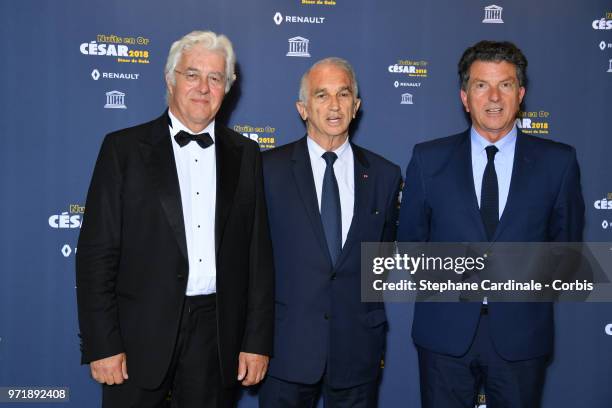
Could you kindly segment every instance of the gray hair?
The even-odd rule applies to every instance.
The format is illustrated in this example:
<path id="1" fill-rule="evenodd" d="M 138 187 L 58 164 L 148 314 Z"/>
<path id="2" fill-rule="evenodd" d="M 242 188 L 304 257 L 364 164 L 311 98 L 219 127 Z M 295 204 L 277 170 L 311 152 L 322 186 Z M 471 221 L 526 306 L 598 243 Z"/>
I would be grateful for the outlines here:
<path id="1" fill-rule="evenodd" d="M 305 104 L 308 98 L 308 76 L 313 70 L 319 66 L 329 64 L 345 70 L 350 79 L 353 94 L 357 99 L 358 93 L 358 85 L 355 73 L 349 62 L 341 58 L 335 57 L 329 57 L 318 61 L 314 64 L 305 72 L 301 78 L 299 92 L 299 101 Z"/>
<path id="2" fill-rule="evenodd" d="M 220 52 L 225 56 L 225 62 L 226 70 L 225 74 L 226 80 L 225 93 L 228 92 L 236 78 L 235 71 L 235 67 L 236 57 L 230 40 L 224 35 L 218 35 L 211 31 L 192 31 L 173 43 L 169 52 L 164 72 L 169 81 L 172 85 L 176 85 L 175 69 L 184 52 L 189 50 L 197 45 L 204 47 L 207 51 Z"/>

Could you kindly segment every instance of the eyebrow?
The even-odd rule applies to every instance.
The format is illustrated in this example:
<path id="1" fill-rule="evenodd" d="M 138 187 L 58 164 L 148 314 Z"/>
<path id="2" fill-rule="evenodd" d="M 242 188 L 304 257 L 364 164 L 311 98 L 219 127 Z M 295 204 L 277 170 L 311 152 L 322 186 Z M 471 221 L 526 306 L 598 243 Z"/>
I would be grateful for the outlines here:
<path id="1" fill-rule="evenodd" d="M 507 77 L 497 82 L 504 82 L 511 81 L 518 82 L 518 79 L 513 77 Z M 470 78 L 475 82 L 489 82 L 489 81 L 485 79 L 475 78 Z"/>
<path id="2" fill-rule="evenodd" d="M 345 91 L 347 91 L 347 90 L 352 93 L 352 88 L 349 86 L 344 86 L 339 89 L 338 88 L 338 93 Z M 321 92 L 328 92 L 328 89 L 326 88 L 318 88 L 314 90 L 314 94 L 317 94 Z"/>

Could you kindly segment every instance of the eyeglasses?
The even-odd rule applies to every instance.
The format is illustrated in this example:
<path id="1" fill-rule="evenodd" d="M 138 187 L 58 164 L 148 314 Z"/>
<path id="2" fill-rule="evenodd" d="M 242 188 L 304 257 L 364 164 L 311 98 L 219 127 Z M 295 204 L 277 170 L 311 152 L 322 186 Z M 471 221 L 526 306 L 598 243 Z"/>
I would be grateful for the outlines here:
<path id="1" fill-rule="evenodd" d="M 221 73 L 217 72 L 211 72 L 206 75 L 209 87 L 220 88 L 225 85 L 225 75 Z M 199 83 L 202 79 L 202 73 L 196 70 L 189 70 L 182 72 L 175 69 L 174 71 L 179 74 L 183 75 L 188 83 L 193 84 Z"/>

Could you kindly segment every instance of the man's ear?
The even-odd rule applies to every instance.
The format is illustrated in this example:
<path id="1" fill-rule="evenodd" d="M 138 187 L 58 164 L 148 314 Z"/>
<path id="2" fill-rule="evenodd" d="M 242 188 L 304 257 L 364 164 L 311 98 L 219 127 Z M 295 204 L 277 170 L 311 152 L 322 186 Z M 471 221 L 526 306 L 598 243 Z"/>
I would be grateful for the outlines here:
<path id="1" fill-rule="evenodd" d="M 173 94 L 173 87 L 170 80 L 169 75 L 170 74 L 166 74 L 165 77 L 166 86 L 168 94 L 171 95 Z"/>
<path id="2" fill-rule="evenodd" d="M 462 89 L 460 91 L 460 95 L 462 103 L 466 112 L 470 112 L 467 99 L 468 99 L 467 94 L 467 92 Z"/>
<path id="3" fill-rule="evenodd" d="M 355 102 L 354 108 L 353 111 L 353 119 L 355 118 L 358 111 L 361 103 L 361 99 L 357 98 Z"/>
<path id="4" fill-rule="evenodd" d="M 302 119 L 305 121 L 308 119 L 308 115 L 305 104 L 301 101 L 297 101 L 299 102 L 296 102 L 296 108 Z"/>

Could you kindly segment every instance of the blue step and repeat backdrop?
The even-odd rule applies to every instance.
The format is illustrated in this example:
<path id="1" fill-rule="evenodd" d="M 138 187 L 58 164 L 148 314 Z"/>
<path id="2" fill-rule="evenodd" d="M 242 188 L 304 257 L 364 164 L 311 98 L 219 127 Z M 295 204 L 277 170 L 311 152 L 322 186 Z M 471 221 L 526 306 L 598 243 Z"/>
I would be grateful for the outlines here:
<path id="1" fill-rule="evenodd" d="M 352 132 L 355 141 L 406 168 L 414 143 L 462 131 L 469 125 L 460 103 L 456 66 L 463 49 L 481 39 L 513 40 L 529 58 L 529 88 L 517 125 L 528 133 L 572 144 L 577 148 L 587 209 L 586 240 L 612 242 L 612 102 L 612 3 L 608 0 L 434 0 L 310 0 L 154 1 L 4 0 L 0 2 L 0 82 L 1 147 L 0 156 L 0 386 L 43 386 L 70 387 L 69 407 L 99 407 L 100 387 L 90 379 L 87 366 L 80 366 L 75 297 L 74 258 L 88 184 L 102 138 L 108 132 L 147 121 L 159 115 L 165 108 L 163 70 L 170 43 L 192 29 L 207 29 L 226 34 L 233 41 L 238 57 L 238 80 L 226 100 L 220 117 L 233 129 L 257 141 L 264 150 L 301 138 L 305 129 L 295 109 L 300 75 L 316 60 L 337 55 L 352 61 L 359 79 L 362 108 Z M 612 407 L 612 304 L 557 304 L 555 356 L 547 373 L 544 407 Z M 380 407 L 419 407 L 417 360 L 410 336 L 412 304 L 388 304 L 390 327 L 380 398 Z M 255 396 L 245 391 L 239 407 L 257 407 Z M 454 211 L 453 197 L 448 197 L 448 211 Z"/>

